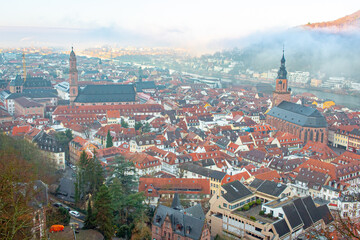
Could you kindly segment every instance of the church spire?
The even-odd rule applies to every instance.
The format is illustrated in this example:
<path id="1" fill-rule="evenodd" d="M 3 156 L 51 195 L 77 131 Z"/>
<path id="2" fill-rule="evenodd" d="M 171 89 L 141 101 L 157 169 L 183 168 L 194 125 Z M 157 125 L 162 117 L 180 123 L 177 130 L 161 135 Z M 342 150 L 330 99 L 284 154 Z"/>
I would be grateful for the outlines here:
<path id="1" fill-rule="evenodd" d="M 171 207 L 172 208 L 176 210 L 182 210 L 183 208 L 180 202 L 180 199 L 178 193 L 175 193 L 174 196 L 173 201 Z"/>
<path id="2" fill-rule="evenodd" d="M 281 64 L 285 64 L 284 50 L 284 44 L 283 47 L 283 55 L 281 60 Z"/>
<path id="3" fill-rule="evenodd" d="M 70 101 L 71 105 L 74 105 L 74 102 L 78 94 L 78 73 L 76 61 L 76 56 L 73 50 L 73 46 L 72 48 L 69 59 L 69 84 L 70 90 L 69 88 L 70 94 Z"/>
<path id="4" fill-rule="evenodd" d="M 278 77 L 276 78 L 281 79 L 287 79 L 287 73 L 285 65 L 284 47 L 283 45 L 283 55 L 281 60 L 281 64 L 280 68 L 278 72 Z"/>
<path id="5" fill-rule="evenodd" d="M 287 73 L 285 65 L 285 60 L 284 47 L 283 48 L 283 54 L 281 60 L 281 65 L 279 69 L 278 74 L 276 81 L 275 90 L 273 93 L 273 106 L 277 106 L 279 104 L 283 101 L 290 101 L 291 99 L 291 90 L 288 86 Z"/>

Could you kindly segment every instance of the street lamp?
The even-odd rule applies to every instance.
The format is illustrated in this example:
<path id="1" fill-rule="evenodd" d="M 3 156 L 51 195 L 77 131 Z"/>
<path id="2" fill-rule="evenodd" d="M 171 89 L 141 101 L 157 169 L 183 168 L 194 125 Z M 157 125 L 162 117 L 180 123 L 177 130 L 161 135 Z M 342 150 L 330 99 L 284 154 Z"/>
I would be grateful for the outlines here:
<path id="1" fill-rule="evenodd" d="M 75 225 L 73 224 L 71 224 L 71 227 L 73 231 L 74 236 L 74 240 L 76 240 L 76 238 Z"/>

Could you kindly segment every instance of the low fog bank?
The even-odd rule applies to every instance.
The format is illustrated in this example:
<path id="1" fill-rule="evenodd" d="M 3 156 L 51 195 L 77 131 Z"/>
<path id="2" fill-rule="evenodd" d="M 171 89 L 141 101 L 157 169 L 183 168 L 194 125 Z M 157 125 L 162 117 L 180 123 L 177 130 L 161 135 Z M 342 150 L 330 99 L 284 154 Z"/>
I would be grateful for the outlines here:
<path id="1" fill-rule="evenodd" d="M 228 49 L 233 48 L 236 49 L 224 51 L 223 54 L 229 54 L 235 60 L 243 62 L 244 67 L 259 71 L 265 71 L 270 69 L 279 67 L 282 54 L 283 44 L 285 48 L 286 63 L 288 71 L 308 71 L 314 74 L 322 72 L 330 76 L 343 76 L 351 78 L 360 82 L 360 31 L 349 31 L 338 33 L 315 30 L 306 30 L 299 28 L 282 31 L 276 31 L 264 33 L 257 33 L 242 39 L 228 40 L 223 41 L 222 45 Z"/>

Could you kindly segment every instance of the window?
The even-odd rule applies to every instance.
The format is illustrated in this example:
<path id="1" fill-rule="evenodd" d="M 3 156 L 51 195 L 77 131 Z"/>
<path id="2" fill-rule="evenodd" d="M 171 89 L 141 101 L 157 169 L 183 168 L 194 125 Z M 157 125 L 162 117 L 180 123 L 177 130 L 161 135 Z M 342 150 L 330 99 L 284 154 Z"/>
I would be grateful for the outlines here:
<path id="1" fill-rule="evenodd" d="M 283 218 L 283 214 L 281 213 L 279 213 L 279 217 L 282 218 Z"/>
<path id="2" fill-rule="evenodd" d="M 223 203 L 223 207 L 227 208 L 227 204 L 225 203 Z"/>

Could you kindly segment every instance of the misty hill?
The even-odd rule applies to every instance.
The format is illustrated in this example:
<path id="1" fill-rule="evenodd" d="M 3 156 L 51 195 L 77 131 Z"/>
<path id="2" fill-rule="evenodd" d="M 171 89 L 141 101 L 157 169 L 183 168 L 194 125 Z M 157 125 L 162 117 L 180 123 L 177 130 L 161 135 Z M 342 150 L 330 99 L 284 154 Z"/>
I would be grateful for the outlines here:
<path id="1" fill-rule="evenodd" d="M 326 30 L 335 31 L 345 31 L 355 29 L 360 29 L 360 10 L 354 13 L 338 19 L 337 20 L 325 22 L 315 23 L 305 25 L 301 26 L 305 28 L 316 29 Z"/>
<path id="2" fill-rule="evenodd" d="M 297 27 L 283 31 L 268 32 L 264 34 L 255 34 L 245 39 L 232 40 L 225 43 L 228 47 L 235 47 L 243 45 L 246 43 L 246 47 L 239 50 L 226 51 L 222 53 L 227 57 L 242 62 L 244 67 L 258 71 L 265 71 L 279 67 L 282 54 L 283 43 L 285 46 L 285 51 L 286 63 L 288 71 L 309 71 L 313 77 L 318 77 L 316 73 L 326 73 L 325 77 L 332 76 L 343 76 L 348 77 L 360 82 L 360 28 L 353 28 L 347 31 L 324 31 L 311 28 L 299 28 Z M 360 11 L 355 14 L 344 17 L 350 25 L 350 19 L 353 19 L 352 24 L 358 24 L 358 20 L 354 20 L 356 16 L 360 15 Z M 345 20 L 341 22 L 345 24 Z"/>

